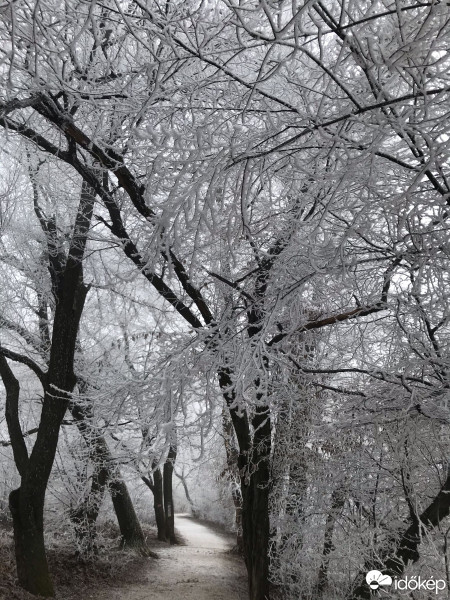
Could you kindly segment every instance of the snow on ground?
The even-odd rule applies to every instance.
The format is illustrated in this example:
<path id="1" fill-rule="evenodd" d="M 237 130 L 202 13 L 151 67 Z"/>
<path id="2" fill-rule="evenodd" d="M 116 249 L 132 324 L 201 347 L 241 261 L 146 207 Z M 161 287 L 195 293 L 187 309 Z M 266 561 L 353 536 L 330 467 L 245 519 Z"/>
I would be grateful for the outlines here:
<path id="1" fill-rule="evenodd" d="M 229 552 L 233 544 L 233 538 L 222 534 L 218 534 L 206 526 L 198 523 L 187 515 L 176 515 L 175 520 L 176 529 L 186 545 L 164 546 L 157 549 L 159 560 L 151 560 L 146 575 L 146 581 L 125 587 L 109 589 L 91 596 L 92 600 L 247 600 L 247 588 L 246 571 L 242 558 Z"/>

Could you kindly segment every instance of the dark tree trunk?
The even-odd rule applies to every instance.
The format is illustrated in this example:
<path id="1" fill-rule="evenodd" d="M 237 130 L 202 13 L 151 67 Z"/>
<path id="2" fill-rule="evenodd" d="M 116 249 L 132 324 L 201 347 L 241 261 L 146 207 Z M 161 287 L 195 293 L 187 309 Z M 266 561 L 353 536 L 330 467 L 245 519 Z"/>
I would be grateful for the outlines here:
<path id="1" fill-rule="evenodd" d="M 36 440 L 29 459 L 18 419 L 18 395 L 7 407 L 7 421 L 16 464 L 21 476 L 21 486 L 10 494 L 10 507 L 13 520 L 16 562 L 19 585 L 35 595 L 54 596 L 54 590 L 48 567 L 44 542 L 43 517 L 45 494 L 57 447 L 60 427 L 75 383 L 73 368 L 76 343 L 79 325 L 88 289 L 83 283 L 83 268 L 82 263 L 94 207 L 95 195 L 92 189 L 83 181 L 80 200 L 67 259 L 61 262 L 53 250 L 54 240 L 49 221 L 45 221 L 38 209 L 37 214 L 47 238 L 49 253 L 49 267 L 56 304 L 53 326 L 48 372 L 41 379 L 44 389 L 44 397 Z M 2 361 L 2 378 L 9 376 Z"/>
<path id="2" fill-rule="evenodd" d="M 165 528 L 165 535 L 167 540 L 172 544 L 176 544 L 177 540 L 175 535 L 174 518 L 173 487 L 173 478 L 174 464 L 176 459 L 177 451 L 175 446 L 171 445 L 169 448 L 169 452 L 163 468 L 163 488 L 164 496 Z"/>
<path id="3" fill-rule="evenodd" d="M 265 600 L 269 598 L 269 559 L 268 555 L 269 539 L 269 513 L 270 445 L 271 425 L 267 407 L 261 407 L 252 421 L 255 430 L 251 456 L 247 472 L 242 475 L 241 484 L 243 502 L 242 509 L 242 517 L 244 548 L 244 554 L 249 577 L 249 596 L 251 600 Z"/>
<path id="4" fill-rule="evenodd" d="M 267 485 L 269 470 L 260 466 L 257 472 L 250 477 L 249 484 L 242 484 L 243 496 L 242 523 L 243 527 L 244 553 L 249 579 L 249 596 L 251 600 L 265 600 L 269 598 L 269 585 L 268 580 L 269 566 L 268 553 L 269 531 L 269 491 Z"/>
<path id="5" fill-rule="evenodd" d="M 32 503 L 33 498 L 29 498 L 27 503 L 24 502 L 22 490 L 19 488 L 10 492 L 9 505 L 13 521 L 17 573 L 20 584 L 29 591 L 47 596 L 53 595 L 53 587 L 48 568 L 44 544 L 43 521 L 39 516 L 43 511 L 43 495 L 34 498 L 36 504 Z M 28 452 L 24 440 L 20 426 L 19 415 L 19 405 L 20 385 L 9 366 L 3 354 L 0 354 L 0 374 L 6 390 L 6 418 L 16 465 L 22 480 L 27 473 L 29 462 Z"/>
<path id="6" fill-rule="evenodd" d="M 163 477 L 160 468 L 154 463 L 154 468 L 153 475 L 149 475 L 148 477 L 142 476 L 142 479 L 151 491 L 153 495 L 155 519 L 157 528 L 158 541 L 166 541 L 166 528 L 163 493 Z"/>
<path id="7" fill-rule="evenodd" d="M 46 596 L 55 595 L 48 568 L 44 543 L 43 516 L 45 494 L 57 447 L 60 426 L 67 408 L 68 396 L 75 383 L 72 370 L 75 344 L 79 320 L 85 296 L 85 290 L 78 297 L 63 298 L 56 308 L 50 363 L 44 394 L 44 399 L 37 438 L 26 468 L 21 475 L 21 484 L 19 489 L 13 491 L 10 496 L 10 506 L 13 519 L 17 572 L 20 585 L 29 592 Z"/>
<path id="8" fill-rule="evenodd" d="M 124 480 L 115 478 L 109 485 L 114 508 L 118 522 L 122 538 L 122 547 L 134 548 L 146 555 L 153 555 L 147 548 L 145 538 L 137 516 L 126 485 Z"/>
<path id="9" fill-rule="evenodd" d="M 154 490 L 154 508 L 157 530 L 158 540 L 162 541 L 166 541 L 166 522 L 163 489 L 163 476 L 159 467 L 153 472 Z"/>
<path id="10" fill-rule="evenodd" d="M 39 515 L 43 513 L 42 498 L 36 498 L 36 503 L 21 500 L 22 489 L 18 488 L 10 493 L 9 500 L 9 505 L 13 521 L 16 564 L 18 580 L 22 587 L 33 594 L 45 596 L 54 596 L 54 590 L 48 567 L 44 543 L 43 522 Z"/>
<path id="11" fill-rule="evenodd" d="M 10 508 L 13 519 L 16 561 L 19 584 L 30 593 L 53 597 L 54 591 L 48 567 L 44 542 L 43 517 L 45 494 L 57 447 L 60 426 L 67 408 L 69 392 L 74 388 L 73 364 L 76 336 L 87 290 L 83 285 L 79 285 L 77 270 L 72 267 L 66 274 L 59 303 L 56 308 L 49 368 L 44 387 L 44 399 L 37 438 L 30 456 L 20 470 L 21 478 L 21 486 L 10 494 Z M 77 286 L 72 280 L 77 277 Z"/>
<path id="12" fill-rule="evenodd" d="M 250 433 L 250 426 L 246 412 L 238 413 L 231 372 L 228 368 L 221 368 L 218 373 L 219 383 L 230 413 L 234 429 L 239 445 L 238 468 L 240 475 L 242 498 L 242 517 L 244 552 L 244 556 L 248 574 L 249 596 L 250 600 L 267 600 L 269 596 L 269 561 L 268 554 L 270 534 L 269 529 L 269 500 L 271 437 L 271 429 L 270 412 L 268 406 L 260 406 L 255 409 L 255 415 L 252 420 L 253 438 Z"/>

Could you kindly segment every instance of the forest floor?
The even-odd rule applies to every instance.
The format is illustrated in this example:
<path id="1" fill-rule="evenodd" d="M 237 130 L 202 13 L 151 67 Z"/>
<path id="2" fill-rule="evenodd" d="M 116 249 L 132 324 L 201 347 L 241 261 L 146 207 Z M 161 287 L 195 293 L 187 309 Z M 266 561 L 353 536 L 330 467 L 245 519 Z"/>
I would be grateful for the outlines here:
<path id="1" fill-rule="evenodd" d="M 55 581 L 57 600 L 245 600 L 247 596 L 247 584 L 245 566 L 241 557 L 232 552 L 234 537 L 206 524 L 200 523 L 187 515 L 177 515 L 175 520 L 176 528 L 180 543 L 172 546 L 157 541 L 153 530 L 147 530 L 149 547 L 159 555 L 159 559 L 143 558 L 132 552 L 123 552 L 112 546 L 104 549 L 98 559 L 82 563 L 66 551 L 56 545 L 48 551 L 51 570 Z M 35 596 L 26 593 L 16 586 L 11 534 L 4 531 L 0 539 L 0 600 L 36 600 Z"/>
<path id="2" fill-rule="evenodd" d="M 157 551 L 161 558 L 152 561 L 146 573 L 145 581 L 91 596 L 94 600 L 245 600 L 248 596 L 245 568 L 242 558 L 231 552 L 234 538 L 218 532 L 205 525 L 199 523 L 186 515 L 177 515 L 176 520 L 176 528 L 179 535 L 181 544 L 172 546 L 161 546 Z"/>

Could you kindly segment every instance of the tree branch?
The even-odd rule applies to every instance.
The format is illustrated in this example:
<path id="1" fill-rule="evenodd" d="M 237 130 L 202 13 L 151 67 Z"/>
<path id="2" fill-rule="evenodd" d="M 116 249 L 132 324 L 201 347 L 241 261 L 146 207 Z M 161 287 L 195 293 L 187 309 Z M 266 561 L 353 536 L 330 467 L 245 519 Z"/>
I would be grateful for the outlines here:
<path id="1" fill-rule="evenodd" d="M 299 328 L 295 333 L 302 333 L 308 331 L 322 328 L 327 326 L 361 317 L 367 316 L 387 309 L 387 298 L 390 287 L 392 275 L 395 269 L 401 262 L 401 258 L 396 258 L 387 268 L 383 278 L 383 284 L 380 301 L 373 305 L 368 307 L 361 306 L 351 310 L 346 311 L 342 313 L 310 322 Z M 290 334 L 289 332 L 281 332 L 272 338 L 266 345 L 272 346 L 280 342 Z"/>
<path id="2" fill-rule="evenodd" d="M 30 358 L 26 356 L 10 350 L 0 345 L 0 355 L 1 355 L 14 361 L 23 364 L 33 371 L 40 381 L 43 386 L 45 385 L 46 377 L 46 373 L 42 369 L 35 361 Z"/>
<path id="3" fill-rule="evenodd" d="M 19 415 L 19 404 L 20 386 L 18 381 L 8 364 L 4 354 L 0 348 L 0 376 L 6 389 L 6 420 L 14 456 L 15 464 L 20 475 L 24 476 L 27 468 L 29 459 L 27 450 L 20 424 Z"/>

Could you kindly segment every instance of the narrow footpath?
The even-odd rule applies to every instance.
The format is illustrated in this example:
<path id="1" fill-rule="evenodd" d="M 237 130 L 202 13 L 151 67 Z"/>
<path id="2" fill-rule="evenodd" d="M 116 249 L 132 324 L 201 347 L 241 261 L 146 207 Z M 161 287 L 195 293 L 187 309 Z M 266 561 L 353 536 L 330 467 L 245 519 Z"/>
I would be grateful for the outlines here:
<path id="1" fill-rule="evenodd" d="M 175 515 L 175 525 L 184 545 L 166 546 L 157 548 L 159 559 L 149 561 L 149 566 L 145 581 L 118 589 L 109 588 L 106 596 L 96 595 L 94 600 L 247 600 L 247 586 L 246 571 L 242 558 L 229 552 L 233 545 L 233 537 L 217 533 L 208 527 L 197 522 L 187 515 Z"/>

